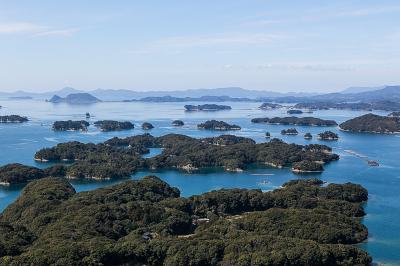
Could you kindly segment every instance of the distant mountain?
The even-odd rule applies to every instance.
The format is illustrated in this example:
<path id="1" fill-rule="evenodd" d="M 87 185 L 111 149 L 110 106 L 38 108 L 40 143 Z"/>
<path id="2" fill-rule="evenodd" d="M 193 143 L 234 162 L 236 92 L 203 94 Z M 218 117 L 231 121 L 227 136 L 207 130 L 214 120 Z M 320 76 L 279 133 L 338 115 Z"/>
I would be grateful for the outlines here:
<path id="1" fill-rule="evenodd" d="M 138 100 L 151 102 L 186 101 L 222 101 L 263 101 L 268 102 L 272 101 L 285 102 L 361 102 L 388 101 L 400 101 L 400 86 L 387 86 L 382 88 L 378 87 L 352 87 L 338 93 L 319 94 L 311 93 L 285 93 L 257 90 L 249 90 L 238 87 L 233 87 L 209 89 L 198 89 L 165 91 L 138 91 L 124 90 L 98 89 L 86 92 L 67 87 L 57 91 L 41 93 L 35 93 L 19 91 L 11 93 L 0 93 L 0 97 L 4 98 L 15 97 L 30 97 L 41 100 L 49 99 L 54 95 L 64 98 L 72 94 L 79 94 L 86 93 L 91 95 L 99 100 L 106 101 L 136 101 Z"/>
<path id="2" fill-rule="evenodd" d="M 342 94 L 350 94 L 366 92 L 370 91 L 374 91 L 379 90 L 385 88 L 385 86 L 380 86 L 378 87 L 350 87 L 340 92 Z"/>
<path id="3" fill-rule="evenodd" d="M 228 96 L 212 96 L 190 97 L 182 97 L 162 96 L 160 97 L 148 97 L 142 98 L 138 100 L 132 100 L 130 101 L 151 102 L 197 102 L 195 101 L 202 102 L 244 102 L 259 101 L 255 99 L 245 98 L 235 98 Z"/>
<path id="4" fill-rule="evenodd" d="M 54 95 L 57 95 L 61 97 L 65 97 L 70 94 L 79 93 L 84 93 L 84 91 L 77 90 L 73 88 L 67 87 L 64 88 L 60 90 L 46 92 L 42 93 L 28 92 L 23 91 L 9 92 L 11 93 L 5 92 L 0 92 L 0 97 L 3 98 L 9 99 L 18 98 L 24 98 L 29 97 L 33 99 L 37 99 L 42 100 L 48 99 Z"/>
<path id="5" fill-rule="evenodd" d="M 282 97 L 286 96 L 301 97 L 309 97 L 317 94 L 314 93 L 294 93 L 296 92 L 283 93 L 259 90 L 249 90 L 237 87 L 229 87 L 225 88 L 205 89 L 173 90 L 175 91 L 140 91 L 124 90 L 102 89 L 98 89 L 86 92 L 104 101 L 116 101 L 137 100 L 149 97 L 164 97 L 166 96 L 183 98 L 187 97 L 196 98 L 207 96 L 225 97 L 254 99 L 264 97 Z M 83 91 L 67 87 L 60 90 L 41 93 L 37 93 L 20 91 L 9 93 L 0 92 L 0 97 L 4 98 L 15 97 L 23 97 L 27 96 L 36 99 L 42 100 L 51 98 L 53 95 L 57 95 L 61 97 L 65 97 L 70 94 L 83 93 L 85 92 Z"/>
<path id="6" fill-rule="evenodd" d="M 57 95 L 55 95 L 47 102 L 58 103 L 79 104 L 90 104 L 100 102 L 100 100 L 92 95 L 88 93 L 73 93 L 75 94 L 70 94 L 63 98 Z"/>

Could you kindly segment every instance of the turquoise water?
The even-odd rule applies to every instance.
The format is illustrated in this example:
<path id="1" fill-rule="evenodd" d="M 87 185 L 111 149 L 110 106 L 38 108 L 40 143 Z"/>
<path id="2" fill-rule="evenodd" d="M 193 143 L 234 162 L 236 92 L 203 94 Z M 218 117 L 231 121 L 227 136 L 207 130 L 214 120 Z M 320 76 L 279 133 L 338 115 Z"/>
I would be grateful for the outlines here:
<path id="1" fill-rule="evenodd" d="M 151 122 L 155 127 L 150 133 L 157 136 L 172 133 L 180 133 L 195 137 L 205 137 L 219 135 L 218 132 L 198 130 L 195 125 L 209 119 L 219 119 L 240 125 L 243 130 L 231 132 L 233 134 L 252 138 L 259 142 L 265 141 L 264 134 L 267 130 L 273 135 L 286 141 L 300 144 L 315 143 L 322 143 L 333 147 L 335 152 L 341 156 L 340 160 L 327 165 L 324 173 L 311 175 L 333 183 L 353 182 L 361 184 L 369 190 L 370 198 L 366 206 L 367 215 L 363 221 L 371 233 L 368 242 L 359 245 L 371 254 L 376 262 L 392 265 L 400 265 L 400 136 L 392 135 L 360 134 L 341 132 L 336 128 L 296 127 L 300 133 L 298 136 L 281 136 L 280 131 L 288 126 L 253 124 L 249 121 L 255 117 L 287 116 L 284 110 L 265 111 L 257 109 L 259 103 L 228 103 L 233 109 L 229 111 L 209 112 L 184 112 L 182 103 L 102 103 L 80 106 L 72 106 L 64 104 L 54 104 L 29 100 L 27 101 L 0 101 L 0 114 L 18 114 L 27 116 L 32 120 L 24 124 L 0 124 L 0 165 L 16 162 L 42 167 L 49 166 L 33 161 L 33 155 L 39 148 L 54 146 L 58 143 L 75 140 L 83 142 L 101 142 L 115 136 L 124 137 L 143 133 L 139 125 L 145 121 Z M 191 174 L 169 170 L 157 172 L 137 172 L 131 177 L 137 179 L 149 174 L 154 174 L 181 190 L 183 197 L 215 189 L 239 187 L 246 188 L 259 188 L 263 190 L 271 190 L 277 188 L 290 179 L 310 177 L 310 175 L 295 175 L 288 169 L 261 168 L 263 169 L 251 169 L 238 173 L 230 173 L 210 169 Z M 126 131 L 104 133 L 91 126 L 88 132 L 52 132 L 51 127 L 53 120 L 85 119 L 85 112 L 92 113 L 91 122 L 102 119 L 128 120 L 134 122 L 138 129 Z M 365 112 L 328 110 L 304 115 L 336 120 L 341 122 L 353 117 L 365 114 Z M 0 212 L 17 198 L 23 186 L 13 186 L 9 187 L 0 187 Z M 125 180 L 103 181 L 80 180 L 71 182 L 77 191 L 91 190 Z M 338 133 L 341 139 L 336 142 L 325 142 L 314 139 L 310 141 L 302 139 L 305 132 L 310 132 L 314 135 L 328 129 Z M 380 167 L 369 167 L 364 160 L 345 151 L 352 150 L 380 163 Z M 171 127 L 171 120 L 180 119 L 186 123 L 184 127 Z M 162 151 L 153 148 L 148 156 L 153 156 Z"/>

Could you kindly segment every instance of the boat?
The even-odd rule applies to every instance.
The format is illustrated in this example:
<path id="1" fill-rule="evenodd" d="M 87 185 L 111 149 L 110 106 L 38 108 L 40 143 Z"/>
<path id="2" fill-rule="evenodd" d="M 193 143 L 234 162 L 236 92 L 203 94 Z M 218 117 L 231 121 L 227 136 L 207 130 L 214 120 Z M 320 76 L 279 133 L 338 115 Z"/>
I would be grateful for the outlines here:
<path id="1" fill-rule="evenodd" d="M 379 166 L 379 163 L 377 161 L 373 160 L 367 160 L 368 165 L 371 166 Z"/>

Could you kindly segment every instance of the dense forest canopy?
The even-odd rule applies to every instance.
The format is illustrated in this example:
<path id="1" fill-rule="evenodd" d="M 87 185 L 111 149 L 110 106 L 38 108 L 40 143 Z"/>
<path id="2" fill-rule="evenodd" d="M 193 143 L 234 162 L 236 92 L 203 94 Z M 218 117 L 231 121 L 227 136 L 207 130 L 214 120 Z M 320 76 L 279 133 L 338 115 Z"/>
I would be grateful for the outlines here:
<path id="1" fill-rule="evenodd" d="M 83 120 L 77 121 L 68 120 L 66 121 L 55 121 L 52 128 L 56 131 L 79 130 L 85 131 L 90 124 L 87 121 Z"/>
<path id="2" fill-rule="evenodd" d="M 230 124 L 226 122 L 222 121 L 213 120 L 209 120 L 205 122 L 197 125 L 197 127 L 200 129 L 213 130 L 219 130 L 223 131 L 232 130 L 239 130 L 242 128 L 239 126 L 234 124 Z"/>
<path id="3" fill-rule="evenodd" d="M 359 132 L 382 133 L 400 133 L 400 117 L 381 116 L 370 113 L 365 115 L 348 120 L 340 125 L 340 128 L 345 131 Z"/>
<path id="4" fill-rule="evenodd" d="M 338 124 L 333 120 L 326 120 L 318 118 L 310 117 L 297 117 L 291 116 L 293 117 L 286 117 L 280 118 L 282 117 L 266 118 L 255 118 L 250 121 L 253 123 L 257 123 L 276 124 L 289 125 L 310 126 L 335 126 Z"/>
<path id="5" fill-rule="evenodd" d="M 277 139 L 262 143 L 255 143 L 253 139 L 228 135 L 222 135 L 218 137 L 199 139 L 177 134 L 170 134 L 159 137 L 154 137 L 149 134 L 145 134 L 124 138 L 113 138 L 103 143 L 95 144 L 90 143 L 86 144 L 75 142 L 61 143 L 52 148 L 41 149 L 35 155 L 36 160 L 49 162 L 70 161 L 74 163 L 67 167 L 66 175 L 71 178 L 110 178 L 127 177 L 138 169 L 158 169 L 175 168 L 190 171 L 206 167 L 222 167 L 226 170 L 233 170 L 243 169 L 252 164 L 266 165 L 270 166 L 281 167 L 305 160 L 310 161 L 328 162 L 339 159 L 338 155 L 331 153 L 331 149 L 324 145 L 305 145 L 289 144 Z M 146 159 L 140 156 L 149 152 L 149 148 L 163 148 L 162 154 Z"/>
<path id="6" fill-rule="evenodd" d="M 30 182 L 22 192 L 20 197 L 0 215 L 0 265 L 200 265 L 369 265 L 372 257 L 352 244 L 365 240 L 368 234 L 367 229 L 359 220 L 365 214 L 361 204 L 368 199 L 368 192 L 359 185 L 350 184 L 321 186 L 322 182 L 318 180 L 297 180 L 284 184 L 282 189 L 264 193 L 259 190 L 235 189 L 223 189 L 188 198 L 179 197 L 180 192 L 154 176 L 149 176 L 137 181 L 128 181 L 117 185 L 78 194 L 66 179 L 48 178 Z"/>
<path id="7" fill-rule="evenodd" d="M 128 121 L 122 121 L 106 120 L 102 120 L 100 121 L 96 121 L 94 124 L 95 126 L 100 128 L 103 131 L 112 131 L 127 130 L 132 129 L 134 128 L 134 124 Z"/>
<path id="8" fill-rule="evenodd" d="M 0 116 L 0 123 L 20 123 L 27 122 L 28 120 L 28 118 L 23 116 L 17 115 L 3 115 L 5 116 Z"/>

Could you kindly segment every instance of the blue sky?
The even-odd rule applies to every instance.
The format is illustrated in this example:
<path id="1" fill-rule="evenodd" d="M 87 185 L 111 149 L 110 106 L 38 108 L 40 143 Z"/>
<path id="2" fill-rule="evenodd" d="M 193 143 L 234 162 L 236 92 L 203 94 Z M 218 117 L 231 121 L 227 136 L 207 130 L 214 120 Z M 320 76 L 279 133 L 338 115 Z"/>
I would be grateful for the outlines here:
<path id="1" fill-rule="evenodd" d="M 163 90 L 236 86 L 252 89 L 280 91 L 336 91 L 351 86 L 375 86 L 400 83 L 400 1 L 371 0 L 322 1 L 262 0 L 174 1 L 61 1 L 0 1 L 0 91 L 12 91 L 21 89 L 31 91 L 46 91 L 69 86 L 86 90 L 99 88 L 143 90 Z"/>

